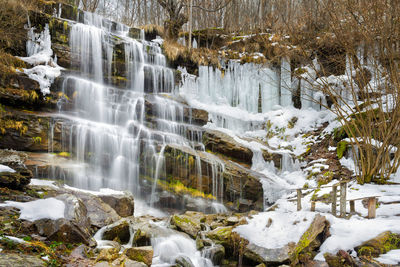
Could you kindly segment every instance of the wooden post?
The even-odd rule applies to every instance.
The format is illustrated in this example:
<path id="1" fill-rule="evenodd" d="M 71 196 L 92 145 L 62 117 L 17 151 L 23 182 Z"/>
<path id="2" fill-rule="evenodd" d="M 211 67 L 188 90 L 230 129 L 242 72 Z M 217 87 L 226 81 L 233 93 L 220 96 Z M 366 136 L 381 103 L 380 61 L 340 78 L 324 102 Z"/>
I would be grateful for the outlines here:
<path id="1" fill-rule="evenodd" d="M 376 217 L 376 207 L 377 201 L 376 197 L 372 197 L 368 198 L 368 219 L 372 219 Z"/>
<path id="2" fill-rule="evenodd" d="M 350 200 L 350 214 L 355 214 L 355 201 L 354 200 Z"/>
<path id="3" fill-rule="evenodd" d="M 336 212 L 337 198 L 337 186 L 335 186 L 337 185 L 333 186 L 332 191 L 332 197 L 331 195 L 332 199 L 331 201 L 332 203 L 332 213 L 335 217 L 336 216 Z"/>
<path id="4" fill-rule="evenodd" d="M 317 202 L 313 201 L 311 203 L 311 211 L 314 212 L 315 212 L 316 207 L 316 203 Z"/>
<path id="5" fill-rule="evenodd" d="M 297 189 L 297 211 L 300 211 L 302 209 L 301 205 L 302 191 L 301 189 Z"/>
<path id="6" fill-rule="evenodd" d="M 340 185 L 340 217 L 344 218 L 346 214 L 346 200 L 347 184 L 346 182 L 342 182 Z"/>

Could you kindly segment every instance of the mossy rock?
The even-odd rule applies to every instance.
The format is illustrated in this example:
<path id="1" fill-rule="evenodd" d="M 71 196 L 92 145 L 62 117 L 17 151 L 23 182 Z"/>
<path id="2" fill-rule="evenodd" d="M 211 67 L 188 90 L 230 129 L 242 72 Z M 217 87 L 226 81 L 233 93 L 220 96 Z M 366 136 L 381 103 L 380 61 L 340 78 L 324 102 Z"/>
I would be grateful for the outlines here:
<path id="1" fill-rule="evenodd" d="M 355 248 L 355 249 L 359 257 L 360 256 L 373 257 L 377 257 L 381 254 L 385 254 L 391 250 L 400 249 L 400 234 L 395 234 L 389 231 L 387 231 L 380 234 L 374 238 L 365 242 L 359 246 Z"/>
<path id="2" fill-rule="evenodd" d="M 215 243 L 223 245 L 226 248 L 232 248 L 233 246 L 232 241 L 232 237 L 231 239 L 233 227 L 232 226 L 228 226 L 226 227 L 218 227 L 215 229 L 207 233 L 207 237 L 214 241 Z"/>
<path id="3" fill-rule="evenodd" d="M 136 261 L 145 263 L 147 266 L 151 266 L 154 252 L 152 247 L 151 246 L 147 246 L 145 247 L 139 247 L 129 248 L 125 251 L 125 255 L 130 259 Z"/>
<path id="4" fill-rule="evenodd" d="M 102 249 L 99 254 L 97 258 L 96 259 L 97 262 L 101 261 L 105 261 L 110 262 L 118 258 L 119 256 L 119 250 L 116 248 L 105 248 L 107 249 Z"/>
<path id="5" fill-rule="evenodd" d="M 175 225 L 179 230 L 184 232 L 195 238 L 200 230 L 201 230 L 200 221 L 197 222 L 197 221 L 190 217 L 186 215 L 173 215 L 171 219 L 171 225 Z"/>
<path id="6" fill-rule="evenodd" d="M 289 257 L 292 264 L 295 265 L 299 263 L 300 260 L 309 259 L 313 252 L 318 249 L 321 244 L 324 241 L 317 238 L 322 234 L 322 235 L 327 231 L 329 227 L 329 223 L 324 216 L 317 214 L 314 219 L 310 226 L 307 230 L 302 236 L 290 254 Z"/>

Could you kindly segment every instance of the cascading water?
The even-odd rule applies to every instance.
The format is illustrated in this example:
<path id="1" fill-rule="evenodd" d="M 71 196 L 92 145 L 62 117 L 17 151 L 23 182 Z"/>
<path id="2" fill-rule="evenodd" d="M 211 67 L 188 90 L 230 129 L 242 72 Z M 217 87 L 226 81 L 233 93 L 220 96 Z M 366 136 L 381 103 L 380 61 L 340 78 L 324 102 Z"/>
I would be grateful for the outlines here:
<path id="1" fill-rule="evenodd" d="M 95 14 L 84 12 L 78 17 L 80 22 L 73 23 L 70 31 L 71 65 L 74 69 L 62 78 L 62 92 L 66 97 L 59 103 L 60 111 L 59 117 L 64 121 L 62 127 L 62 148 L 72 153 L 75 164 L 67 172 L 60 175 L 66 182 L 76 187 L 95 190 L 104 187 L 132 191 L 136 198 L 145 200 L 149 205 L 157 201 L 156 190 L 160 178 L 166 179 L 164 151 L 167 146 L 172 144 L 184 148 L 205 151 L 202 142 L 202 130 L 191 122 L 191 108 L 160 94 L 171 94 L 174 89 L 174 72 L 166 66 L 166 59 L 157 43 L 133 39 L 128 36 L 129 29 L 125 25 L 112 23 Z M 213 178 L 209 190 L 221 199 L 223 185 L 220 174 L 224 168 L 217 161 L 208 171 Z M 225 209 L 216 206 L 219 211 Z M 202 174 L 199 170 L 200 179 Z"/>

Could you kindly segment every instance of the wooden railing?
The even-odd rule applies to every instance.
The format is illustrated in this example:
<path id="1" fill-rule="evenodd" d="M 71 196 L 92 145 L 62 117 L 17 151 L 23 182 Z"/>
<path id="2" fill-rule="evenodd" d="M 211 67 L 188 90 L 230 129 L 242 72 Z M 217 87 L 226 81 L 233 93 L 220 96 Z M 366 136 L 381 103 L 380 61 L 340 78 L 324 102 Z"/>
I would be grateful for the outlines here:
<path id="1" fill-rule="evenodd" d="M 346 217 L 346 202 L 350 202 L 350 213 L 351 215 L 356 213 L 355 208 L 355 201 L 362 200 L 368 200 L 368 214 L 367 218 L 371 219 L 376 217 L 376 208 L 377 200 L 379 196 L 372 196 L 353 199 L 346 199 L 347 195 L 347 181 L 342 181 L 338 183 L 331 186 L 323 186 L 315 188 L 301 188 L 295 189 L 297 193 L 297 199 L 296 197 L 297 205 L 297 211 L 300 211 L 302 208 L 302 203 L 301 203 L 303 196 L 302 191 L 305 190 L 327 188 L 332 188 L 331 195 L 329 202 L 331 205 L 331 213 L 335 216 L 337 216 L 337 208 L 338 196 L 339 198 L 339 217 L 344 218 Z M 320 201 L 312 200 L 311 203 L 311 211 L 315 212 L 316 208 L 316 203 Z M 337 195 L 339 188 L 339 196 Z"/>

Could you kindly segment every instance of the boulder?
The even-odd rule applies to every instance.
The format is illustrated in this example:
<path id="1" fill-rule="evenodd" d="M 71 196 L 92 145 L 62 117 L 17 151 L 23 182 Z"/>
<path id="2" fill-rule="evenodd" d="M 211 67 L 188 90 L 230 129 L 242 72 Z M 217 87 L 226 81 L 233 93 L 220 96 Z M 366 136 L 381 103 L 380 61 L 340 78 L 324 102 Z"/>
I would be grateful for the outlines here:
<path id="1" fill-rule="evenodd" d="M 226 248 L 232 248 L 233 246 L 231 237 L 233 228 L 232 226 L 229 226 L 225 227 L 219 227 L 207 233 L 207 237 L 214 241 L 217 244 L 219 244 L 225 247 Z"/>
<path id="2" fill-rule="evenodd" d="M 248 148 L 244 146 L 236 141 L 230 136 L 222 132 L 214 130 L 207 130 L 203 135 L 203 142 L 206 149 L 212 151 L 213 153 L 217 153 L 229 158 L 240 163 L 251 165 L 252 164 L 253 152 Z"/>
<path id="3" fill-rule="evenodd" d="M 264 248 L 256 245 L 254 244 L 248 244 L 245 249 L 244 253 L 244 257 L 252 262 L 259 263 L 263 263 L 267 264 L 268 267 L 270 263 L 271 264 L 276 264 L 276 265 L 285 263 L 289 262 L 289 254 L 293 246 L 289 245 L 285 246 L 281 248 L 271 249 Z"/>
<path id="4" fill-rule="evenodd" d="M 341 250 L 335 255 L 334 255 L 330 253 L 325 253 L 324 256 L 325 259 L 327 264 L 331 267 L 336 267 L 345 266 L 354 267 L 358 266 L 352 256 L 347 253 L 346 251 Z"/>
<path id="5" fill-rule="evenodd" d="M 355 247 L 356 253 L 357 251 L 358 256 L 377 257 L 381 254 L 385 254 L 391 250 L 400 249 L 400 234 L 396 234 L 389 231 L 387 231 L 380 234 L 374 238 L 363 243 L 359 246 Z"/>
<path id="6" fill-rule="evenodd" d="M 317 254 L 316 252 L 320 246 L 330 234 L 329 233 L 329 229 L 330 225 L 329 221 L 327 221 L 325 216 L 323 216 L 316 214 L 313 221 L 307 230 L 302 236 L 294 248 L 290 253 L 289 257 L 292 264 L 297 264 L 299 261 L 304 263 L 312 259 Z"/>
<path id="7" fill-rule="evenodd" d="M 88 245 L 94 245 L 94 241 L 91 236 L 90 227 L 90 220 L 87 214 L 86 208 L 82 201 L 76 197 L 70 194 L 64 194 L 56 197 L 56 199 L 63 201 L 65 205 L 64 217 L 56 220 L 44 219 L 34 221 L 34 225 L 39 235 L 44 236 L 49 240 L 59 241 L 67 243 L 82 243 Z"/>
<path id="8" fill-rule="evenodd" d="M 207 258 L 210 258 L 214 265 L 220 265 L 225 256 L 225 248 L 221 245 L 218 244 L 213 246 L 204 248 L 203 251 L 203 252 Z"/>
<path id="9" fill-rule="evenodd" d="M 32 267 L 38 267 L 49 266 L 44 261 L 37 257 L 30 255 L 23 254 L 19 253 L 1 253 L 0 251 L 0 266 L 9 267 L 27 266 Z"/>
<path id="10" fill-rule="evenodd" d="M 147 266 L 151 266 L 154 252 L 152 247 L 151 246 L 148 246 L 144 247 L 137 247 L 129 248 L 124 252 L 127 257 L 132 260 L 145 263 Z"/>
<path id="11" fill-rule="evenodd" d="M 112 208 L 116 211 L 119 216 L 124 217 L 132 216 L 134 212 L 134 198 L 131 192 L 124 192 L 123 194 L 103 195 L 99 195 L 99 198 L 106 203 Z"/>
<path id="12" fill-rule="evenodd" d="M 109 206 L 111 205 L 106 204 L 101 198 L 95 195 L 78 191 L 69 192 L 81 199 L 86 207 L 87 211 L 87 215 L 90 219 L 91 225 L 100 228 L 113 223 L 121 219 L 121 218 L 114 209 Z"/>
<path id="13" fill-rule="evenodd" d="M 104 261 L 110 262 L 113 261 L 119 257 L 119 250 L 116 248 L 104 248 L 106 249 L 102 249 L 96 259 L 97 262 Z"/>
<path id="14" fill-rule="evenodd" d="M 173 215 L 171 219 L 171 225 L 173 225 L 177 227 L 177 229 L 181 231 L 190 235 L 191 237 L 196 238 L 197 235 L 200 230 L 201 232 L 200 219 L 197 215 L 202 213 L 191 212 L 187 212 L 183 215 Z"/>
<path id="15" fill-rule="evenodd" d="M 228 225 L 234 225 L 238 223 L 239 223 L 239 218 L 235 216 L 231 216 L 226 219 Z"/>
<path id="16" fill-rule="evenodd" d="M 180 256 L 175 259 L 175 263 L 177 267 L 193 267 L 195 266 L 192 262 L 190 258 L 186 256 Z"/>
<path id="17" fill-rule="evenodd" d="M 22 189 L 27 185 L 29 184 L 31 179 L 33 176 L 32 172 L 26 169 L 27 170 L 22 170 L 19 172 L 0 172 L 0 187 L 6 187 L 12 189 Z"/>
<path id="18" fill-rule="evenodd" d="M 128 221 L 123 219 L 118 222 L 111 225 L 106 227 L 108 228 L 104 231 L 102 239 L 107 240 L 117 240 L 122 243 L 128 243 L 130 238 L 130 226 Z"/>

